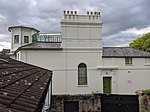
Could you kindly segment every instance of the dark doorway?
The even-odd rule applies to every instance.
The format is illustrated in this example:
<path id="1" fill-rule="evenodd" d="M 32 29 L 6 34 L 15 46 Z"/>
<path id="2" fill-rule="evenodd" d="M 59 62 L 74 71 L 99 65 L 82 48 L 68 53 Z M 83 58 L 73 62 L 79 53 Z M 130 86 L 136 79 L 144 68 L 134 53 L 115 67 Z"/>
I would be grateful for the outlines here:
<path id="1" fill-rule="evenodd" d="M 139 107 L 138 96 L 136 95 L 117 95 L 111 94 L 109 95 L 103 94 L 101 100 L 102 112 L 139 112 Z"/>
<path id="2" fill-rule="evenodd" d="M 64 112 L 79 112 L 79 102 L 77 101 L 66 101 L 68 102 L 64 102 Z"/>

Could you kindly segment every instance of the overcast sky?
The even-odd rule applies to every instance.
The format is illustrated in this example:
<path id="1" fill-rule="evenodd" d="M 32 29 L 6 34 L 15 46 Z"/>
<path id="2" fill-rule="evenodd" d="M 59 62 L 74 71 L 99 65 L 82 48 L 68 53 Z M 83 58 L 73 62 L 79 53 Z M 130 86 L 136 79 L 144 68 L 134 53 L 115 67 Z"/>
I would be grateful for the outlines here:
<path id="1" fill-rule="evenodd" d="M 80 14 L 86 14 L 87 11 L 94 11 L 101 12 L 103 25 L 103 46 L 126 46 L 131 42 L 142 35 L 148 32 L 150 32 L 150 0 L 0 0 L 0 50 L 3 48 L 10 48 L 10 40 L 11 42 L 10 34 L 7 30 L 9 26 L 16 25 L 25 25 L 33 27 L 37 29 L 41 32 L 60 32 L 60 21 L 62 16 L 63 10 L 77 10 L 79 15 Z"/>

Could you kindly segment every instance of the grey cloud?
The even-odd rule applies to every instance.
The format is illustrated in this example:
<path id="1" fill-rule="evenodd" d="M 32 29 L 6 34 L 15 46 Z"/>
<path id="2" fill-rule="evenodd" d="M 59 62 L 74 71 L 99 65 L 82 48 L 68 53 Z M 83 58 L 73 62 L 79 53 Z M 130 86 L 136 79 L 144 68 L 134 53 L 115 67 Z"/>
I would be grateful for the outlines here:
<path id="1" fill-rule="evenodd" d="M 10 35 L 8 34 L 0 34 L 0 42 L 10 42 Z"/>
<path id="2" fill-rule="evenodd" d="M 146 0 L 134 0 L 130 1 L 123 1 L 118 4 L 117 5 L 114 1 L 113 3 L 113 7 L 111 7 L 110 12 L 107 12 L 105 16 L 104 14 L 103 20 L 104 24 L 104 33 L 105 35 L 109 35 L 117 33 L 121 30 L 125 30 L 134 27 L 145 27 L 150 24 L 149 18 L 150 14 L 148 10 L 149 10 L 149 7 L 146 8 L 146 9 L 142 7 L 148 6 L 146 5 L 150 3 L 150 1 Z M 104 9 L 103 12 L 104 13 L 105 13 Z M 118 2 L 117 0 L 116 2 Z M 106 5 L 108 5 L 107 3 Z M 108 31 L 107 29 L 108 27 Z"/>
<path id="3" fill-rule="evenodd" d="M 39 30 L 42 32 L 60 32 L 60 22 L 63 10 L 76 10 L 80 12 L 85 14 L 87 10 L 88 11 L 100 11 L 102 15 L 103 27 L 103 44 L 106 46 L 117 46 L 117 45 L 129 43 L 132 39 L 136 39 L 139 35 L 130 35 L 132 34 L 126 35 L 119 32 L 124 31 L 134 27 L 137 28 L 144 28 L 150 26 L 150 20 L 149 22 L 150 15 L 150 11 L 149 13 L 150 7 L 150 1 L 148 0 L 133 0 L 129 1 L 121 0 L 58 0 L 12 0 L 0 0 L 0 17 L 2 16 L 5 18 L 0 18 L 0 34 L 5 34 L 9 35 L 8 31 L 7 30 L 8 26 L 15 25 L 25 25 L 37 28 Z M 10 40 L 10 37 L 7 39 L 0 37 L 0 42 Z"/>

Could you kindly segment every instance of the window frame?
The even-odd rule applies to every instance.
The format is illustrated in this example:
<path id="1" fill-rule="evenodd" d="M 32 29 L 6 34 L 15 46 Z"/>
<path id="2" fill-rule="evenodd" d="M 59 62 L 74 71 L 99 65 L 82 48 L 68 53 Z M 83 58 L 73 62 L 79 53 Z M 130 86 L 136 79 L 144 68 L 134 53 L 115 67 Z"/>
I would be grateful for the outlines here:
<path id="1" fill-rule="evenodd" d="M 125 65 L 133 65 L 133 61 L 132 57 L 126 57 L 125 60 Z"/>
<path id="2" fill-rule="evenodd" d="M 29 43 L 29 36 L 26 36 L 26 35 L 24 36 L 24 43 Z M 27 38 L 25 39 L 25 38 Z M 27 40 L 26 40 L 27 39 Z"/>
<path id="3" fill-rule="evenodd" d="M 145 66 L 150 66 L 150 58 L 145 58 Z"/>
<path id="4" fill-rule="evenodd" d="M 32 37 L 32 43 L 39 41 L 37 39 L 37 34 L 33 34 Z"/>
<path id="5" fill-rule="evenodd" d="M 87 65 L 84 63 L 80 63 L 78 66 L 78 86 L 86 86 L 88 84 L 87 75 Z"/>
<path id="6" fill-rule="evenodd" d="M 19 43 L 19 35 L 14 35 L 14 41 L 12 42 L 16 43 Z"/>
<path id="7" fill-rule="evenodd" d="M 150 63 L 150 58 L 145 58 L 145 63 Z"/>

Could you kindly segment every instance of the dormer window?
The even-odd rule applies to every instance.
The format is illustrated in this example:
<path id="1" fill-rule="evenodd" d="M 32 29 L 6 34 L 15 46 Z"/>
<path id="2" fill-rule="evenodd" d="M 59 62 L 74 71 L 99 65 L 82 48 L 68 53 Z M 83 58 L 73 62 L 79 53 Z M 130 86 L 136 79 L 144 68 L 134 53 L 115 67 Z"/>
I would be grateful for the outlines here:
<path id="1" fill-rule="evenodd" d="M 24 36 L 24 43 L 29 43 L 29 36 Z"/>
<path id="2" fill-rule="evenodd" d="M 19 43 L 19 35 L 14 35 L 14 43 Z"/>

